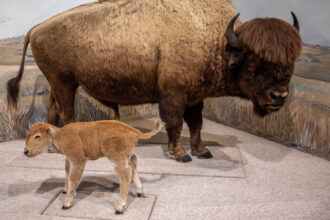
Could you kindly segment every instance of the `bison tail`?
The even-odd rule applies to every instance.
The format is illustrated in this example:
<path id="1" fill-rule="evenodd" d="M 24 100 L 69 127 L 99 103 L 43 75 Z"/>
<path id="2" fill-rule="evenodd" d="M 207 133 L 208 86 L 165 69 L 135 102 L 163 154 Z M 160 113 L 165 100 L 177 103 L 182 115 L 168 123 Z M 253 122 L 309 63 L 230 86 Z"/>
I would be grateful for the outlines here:
<path id="1" fill-rule="evenodd" d="M 139 136 L 140 139 L 148 139 L 152 137 L 154 135 L 158 133 L 165 124 L 166 123 L 164 123 L 160 120 L 158 120 L 155 125 L 155 128 L 150 132 L 144 133 L 140 133 Z"/>
<path id="2" fill-rule="evenodd" d="M 17 76 L 11 79 L 7 82 L 7 102 L 8 110 L 10 106 L 15 107 L 13 108 L 17 109 L 18 98 L 19 92 L 19 84 L 23 74 L 24 68 L 25 57 L 28 45 L 30 41 L 30 34 L 31 30 L 30 30 L 25 37 L 23 52 L 19 71 Z"/>

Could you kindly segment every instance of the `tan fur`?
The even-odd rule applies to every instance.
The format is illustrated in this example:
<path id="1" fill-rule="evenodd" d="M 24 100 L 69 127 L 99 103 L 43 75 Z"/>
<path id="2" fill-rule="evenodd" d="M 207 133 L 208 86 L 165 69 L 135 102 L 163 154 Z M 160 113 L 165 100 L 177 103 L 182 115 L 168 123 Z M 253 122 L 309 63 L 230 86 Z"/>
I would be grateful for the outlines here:
<path id="1" fill-rule="evenodd" d="M 47 123 L 38 123 L 32 126 L 27 135 L 26 142 L 26 146 L 23 152 L 28 156 L 35 156 L 46 151 L 57 152 L 65 155 L 66 159 L 65 169 L 66 171 L 66 180 L 64 190 L 67 194 L 62 208 L 71 208 L 75 192 L 79 184 L 85 164 L 89 159 L 94 160 L 102 157 L 106 157 L 110 160 L 115 163 L 115 169 L 119 177 L 120 185 L 120 198 L 121 200 L 116 212 L 121 214 L 125 209 L 128 192 L 132 177 L 137 189 L 137 196 L 143 195 L 143 188 L 136 167 L 137 159 L 133 152 L 136 144 L 139 138 L 145 139 L 149 138 L 158 132 L 161 128 L 163 124 L 159 121 L 157 122 L 154 130 L 148 133 L 142 133 L 138 130 L 124 123 L 112 120 L 114 121 L 102 121 L 92 122 L 72 123 L 60 128 L 54 126 Z"/>
<path id="2" fill-rule="evenodd" d="M 60 90 L 57 73 L 61 72 L 64 77 L 71 76 L 71 70 L 75 70 L 74 74 L 79 80 L 79 84 L 92 96 L 99 100 L 103 100 L 120 104 L 138 104 L 157 101 L 155 95 L 155 82 L 158 81 L 158 90 L 168 86 L 176 88 L 178 83 L 185 87 L 199 81 L 200 75 L 195 73 L 205 68 L 207 60 L 214 55 L 210 48 L 215 49 L 213 45 L 218 43 L 219 37 L 223 35 L 226 26 L 235 13 L 235 9 L 229 0 L 214 0 L 200 1 L 182 0 L 178 1 L 158 0 L 137 0 L 131 1 L 123 0 L 92 3 L 80 6 L 60 14 L 34 27 L 31 32 L 30 43 L 33 54 L 40 68 L 47 78 L 53 90 Z M 120 80 L 125 81 L 134 79 L 135 89 L 127 89 L 118 97 L 115 92 L 121 86 L 117 84 L 107 86 L 109 91 L 100 91 L 99 85 L 103 85 L 105 80 L 114 81 L 113 73 L 120 75 Z M 56 91 L 56 94 L 62 93 L 67 97 L 68 91 Z M 173 53 L 178 55 L 174 60 Z M 62 96 L 57 95 L 56 100 Z"/>

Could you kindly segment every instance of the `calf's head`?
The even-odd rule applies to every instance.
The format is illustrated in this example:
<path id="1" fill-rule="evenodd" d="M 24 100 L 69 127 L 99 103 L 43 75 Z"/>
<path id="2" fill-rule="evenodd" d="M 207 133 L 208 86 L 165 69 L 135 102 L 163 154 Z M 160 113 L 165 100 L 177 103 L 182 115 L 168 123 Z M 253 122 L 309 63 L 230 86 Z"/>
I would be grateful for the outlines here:
<path id="1" fill-rule="evenodd" d="M 225 34 L 227 41 L 224 51 L 224 67 L 226 72 L 232 76 L 239 91 L 241 97 L 252 101 L 254 105 L 254 110 L 257 115 L 264 116 L 272 112 L 280 109 L 284 104 L 289 92 L 289 85 L 291 77 L 293 73 L 295 60 L 300 56 L 301 50 L 301 39 L 299 33 L 299 25 L 296 16 L 292 13 L 294 20 L 294 26 L 282 20 L 271 18 L 259 18 L 248 21 L 239 26 L 235 32 L 233 26 L 239 14 L 232 19 L 228 26 Z"/>
<path id="2" fill-rule="evenodd" d="M 26 145 L 24 149 L 24 154 L 27 156 L 32 157 L 44 152 L 47 152 L 48 150 L 53 148 L 53 140 L 54 130 L 53 126 L 50 125 L 45 123 L 37 123 L 31 127 L 27 134 L 26 141 Z"/>

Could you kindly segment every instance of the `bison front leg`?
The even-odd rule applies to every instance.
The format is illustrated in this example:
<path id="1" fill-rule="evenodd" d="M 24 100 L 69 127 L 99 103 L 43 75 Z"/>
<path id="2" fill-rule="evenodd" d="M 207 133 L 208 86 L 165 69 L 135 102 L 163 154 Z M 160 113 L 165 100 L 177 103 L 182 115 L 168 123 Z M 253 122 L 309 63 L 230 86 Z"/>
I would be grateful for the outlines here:
<path id="1" fill-rule="evenodd" d="M 212 158 L 213 156 L 212 155 L 201 141 L 201 132 L 203 120 L 202 117 L 203 102 L 201 102 L 196 105 L 190 107 L 186 107 L 184 113 L 184 119 L 188 125 L 190 133 L 190 137 L 191 153 L 193 156 L 197 156 L 198 158 L 205 159 Z"/>
<path id="2" fill-rule="evenodd" d="M 182 147 L 180 141 L 180 136 L 182 128 L 183 122 L 183 116 L 184 108 L 183 103 L 179 100 L 177 100 L 174 98 L 167 97 L 162 99 L 159 103 L 159 110 L 161 119 L 166 123 L 166 129 L 168 137 L 168 147 L 170 154 L 174 156 L 177 161 L 182 162 L 188 162 L 192 160 L 191 158 Z"/>

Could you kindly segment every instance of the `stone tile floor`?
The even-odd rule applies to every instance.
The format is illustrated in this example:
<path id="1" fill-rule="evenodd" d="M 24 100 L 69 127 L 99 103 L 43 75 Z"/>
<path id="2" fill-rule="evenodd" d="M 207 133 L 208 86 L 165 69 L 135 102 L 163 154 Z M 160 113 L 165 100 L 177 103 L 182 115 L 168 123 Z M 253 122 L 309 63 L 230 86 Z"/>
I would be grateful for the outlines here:
<path id="1" fill-rule="evenodd" d="M 86 167 L 81 184 L 78 189 L 74 206 L 68 210 L 62 210 L 61 205 L 63 198 L 61 191 L 64 184 L 65 175 L 64 168 L 64 156 L 55 154 L 44 154 L 34 158 L 28 158 L 23 155 L 24 140 L 0 143 L 0 219 L 330 219 L 330 162 L 286 147 L 276 143 L 209 121 L 205 120 L 202 137 L 215 157 L 210 160 L 201 160 L 194 157 L 192 162 L 185 164 L 179 163 L 166 157 L 166 135 L 164 130 L 148 141 L 139 143 L 135 151 L 138 157 L 138 167 L 144 186 L 146 198 L 136 198 L 133 193 L 135 185 L 131 186 L 127 210 L 124 215 L 114 215 L 115 205 L 119 193 L 118 180 L 111 163 L 105 159 L 90 161 Z M 129 122 L 134 126 L 144 131 L 153 127 L 153 122 L 146 120 Z M 189 150 L 189 136 L 186 126 L 183 131 L 182 143 Z"/>

